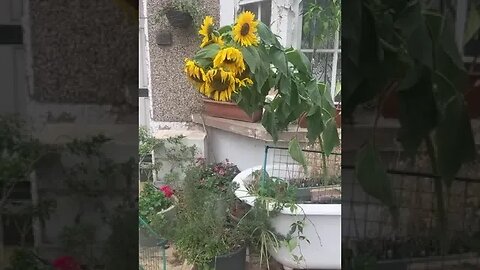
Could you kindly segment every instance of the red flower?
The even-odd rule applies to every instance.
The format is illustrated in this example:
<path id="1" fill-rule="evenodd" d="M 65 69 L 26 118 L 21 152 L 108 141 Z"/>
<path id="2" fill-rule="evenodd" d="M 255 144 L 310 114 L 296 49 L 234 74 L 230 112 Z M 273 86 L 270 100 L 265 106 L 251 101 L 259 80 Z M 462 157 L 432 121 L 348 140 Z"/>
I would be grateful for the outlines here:
<path id="1" fill-rule="evenodd" d="M 75 260 L 73 257 L 69 256 L 64 256 L 57 258 L 53 263 L 54 268 L 57 270 L 81 270 L 81 267 L 79 263 L 75 261 Z"/>
<path id="2" fill-rule="evenodd" d="M 170 198 L 174 193 L 172 189 L 168 185 L 164 185 L 160 187 L 160 189 L 163 193 L 166 196 L 164 197 Z"/>

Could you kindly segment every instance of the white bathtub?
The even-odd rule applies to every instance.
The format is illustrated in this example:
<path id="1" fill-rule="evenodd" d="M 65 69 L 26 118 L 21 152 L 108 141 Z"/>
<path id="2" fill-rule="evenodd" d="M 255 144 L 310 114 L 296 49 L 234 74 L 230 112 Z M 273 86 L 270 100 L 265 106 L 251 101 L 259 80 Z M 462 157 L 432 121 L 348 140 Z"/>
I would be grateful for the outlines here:
<path id="1" fill-rule="evenodd" d="M 303 235 L 311 242 L 299 241 L 299 247 L 294 250 L 291 254 L 287 247 L 282 246 L 276 251 L 270 250 L 272 256 L 287 269 L 341 269 L 341 204 L 298 204 L 298 208 L 297 213 L 292 213 L 289 209 L 284 208 L 279 215 L 272 219 L 272 224 L 279 234 L 287 234 L 290 229 L 290 225 L 296 221 L 301 220 L 306 216 L 307 220 L 305 225 Z M 250 180 L 253 171 L 260 170 L 263 166 L 257 166 L 243 171 L 232 180 L 240 185 L 236 193 L 237 197 L 250 205 L 254 205 L 255 197 L 248 194 L 244 183 Z M 272 174 L 272 166 L 267 166 L 267 171 L 269 175 L 288 180 L 292 178 L 287 175 L 287 171 L 293 171 L 285 168 L 279 170 L 279 165 L 275 165 L 275 170 Z M 303 255 L 304 260 L 297 263 L 293 258 L 292 254 L 299 256 Z M 289 165 L 291 170 L 292 165 Z"/>

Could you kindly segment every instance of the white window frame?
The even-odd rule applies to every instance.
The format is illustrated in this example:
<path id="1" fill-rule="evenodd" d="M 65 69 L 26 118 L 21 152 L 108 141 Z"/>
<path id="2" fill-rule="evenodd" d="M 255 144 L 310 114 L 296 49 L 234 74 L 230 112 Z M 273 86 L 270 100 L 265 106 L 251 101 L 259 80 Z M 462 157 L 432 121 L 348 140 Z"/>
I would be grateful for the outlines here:
<path id="1" fill-rule="evenodd" d="M 334 40 L 334 44 L 333 48 L 329 49 L 315 49 L 316 54 L 321 53 L 329 53 L 333 54 L 332 61 L 332 74 L 330 82 L 328 82 L 330 87 L 330 94 L 333 101 L 335 97 L 336 88 L 337 84 L 337 76 L 338 58 L 341 53 L 340 44 L 340 29 L 335 34 Z M 298 24 L 297 22 L 298 29 L 294 29 L 297 33 L 296 43 L 295 44 L 295 48 L 305 53 L 312 53 L 314 49 L 309 49 L 301 48 L 301 43 L 303 35 L 303 16 L 301 15 L 303 12 L 303 2 L 300 2 L 300 12 L 298 15 Z M 315 61 L 315 54 L 312 59 Z"/>

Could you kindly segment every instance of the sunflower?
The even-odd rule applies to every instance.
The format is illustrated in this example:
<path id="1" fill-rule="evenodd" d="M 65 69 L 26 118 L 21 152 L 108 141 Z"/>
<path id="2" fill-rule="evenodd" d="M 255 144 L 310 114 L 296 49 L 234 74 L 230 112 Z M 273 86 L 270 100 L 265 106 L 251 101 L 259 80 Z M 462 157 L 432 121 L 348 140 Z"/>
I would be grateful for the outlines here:
<path id="1" fill-rule="evenodd" d="M 197 88 L 200 93 L 205 94 L 206 92 L 206 76 L 205 72 L 202 67 L 201 67 L 194 61 L 189 59 L 185 59 L 185 70 L 184 70 L 192 84 Z"/>
<path id="2" fill-rule="evenodd" d="M 235 48 L 231 47 L 227 47 L 220 50 L 214 58 L 213 63 L 214 68 L 222 67 L 226 71 L 234 72 L 236 74 L 240 74 L 246 69 L 245 65 L 241 51 Z"/>
<path id="3" fill-rule="evenodd" d="M 214 25 L 213 18 L 210 16 L 206 16 L 204 19 L 203 24 L 202 24 L 198 33 L 202 36 L 203 36 L 202 42 L 200 46 L 202 48 L 210 44 L 215 43 L 221 45 L 222 47 L 224 43 L 221 37 L 214 34 Z"/>
<path id="4" fill-rule="evenodd" d="M 242 79 L 237 79 L 237 83 L 239 86 L 240 87 L 248 87 L 252 85 L 253 85 L 254 82 L 249 78 L 246 78 Z"/>
<path id="5" fill-rule="evenodd" d="M 217 69 L 210 69 L 206 74 L 206 96 L 207 96 L 217 101 L 230 101 L 231 99 L 232 93 L 236 92 L 236 86 L 237 80 L 233 72 L 229 72 L 219 68 Z"/>
<path id="6" fill-rule="evenodd" d="M 258 45 L 257 29 L 258 21 L 255 20 L 255 15 L 249 11 L 245 11 L 240 14 L 237 19 L 236 23 L 233 28 L 233 37 L 234 41 L 238 42 L 243 46 L 254 46 Z"/>

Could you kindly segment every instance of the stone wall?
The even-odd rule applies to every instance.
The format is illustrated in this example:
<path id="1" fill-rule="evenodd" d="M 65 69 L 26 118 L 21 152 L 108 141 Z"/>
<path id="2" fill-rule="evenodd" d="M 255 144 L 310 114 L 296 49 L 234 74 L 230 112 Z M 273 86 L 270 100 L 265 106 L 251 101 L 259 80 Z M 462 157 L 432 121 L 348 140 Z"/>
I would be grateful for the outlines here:
<path id="1" fill-rule="evenodd" d="M 190 57 L 199 49 L 200 42 L 200 38 L 198 34 L 198 29 L 192 27 L 188 29 L 176 29 L 170 26 L 166 18 L 161 18 L 156 21 L 156 15 L 168 1 L 162 0 L 149 0 L 147 4 L 147 9 L 149 25 L 148 30 L 150 61 L 152 93 L 152 102 L 153 120 L 161 122 L 176 122 L 191 121 L 191 114 L 198 112 L 202 109 L 201 95 L 196 92 L 187 79 L 183 72 L 185 58 Z M 219 19 L 219 0 L 198 0 L 198 7 L 206 10 L 205 15 L 213 16 L 218 26 Z M 167 46 L 159 46 L 156 42 L 156 36 L 159 31 L 167 31 L 171 32 L 172 38 L 172 44 Z"/>

